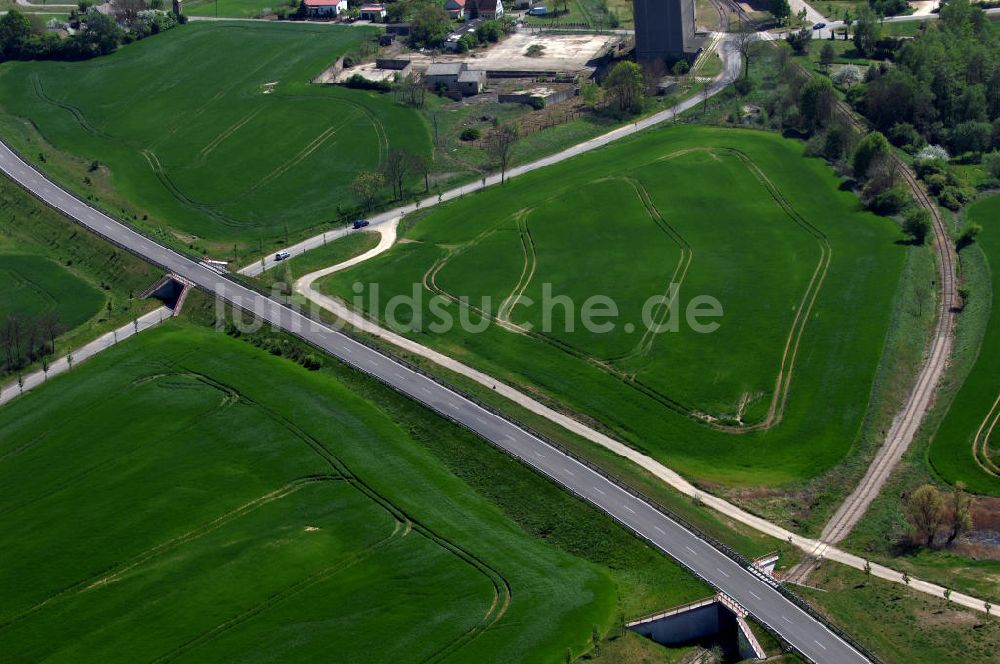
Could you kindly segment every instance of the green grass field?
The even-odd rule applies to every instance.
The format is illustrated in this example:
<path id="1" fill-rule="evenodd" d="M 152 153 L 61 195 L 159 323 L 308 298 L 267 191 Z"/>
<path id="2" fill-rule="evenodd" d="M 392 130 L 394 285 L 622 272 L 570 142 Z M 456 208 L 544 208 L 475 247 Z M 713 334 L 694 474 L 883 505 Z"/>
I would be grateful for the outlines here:
<path id="1" fill-rule="evenodd" d="M 355 283 L 378 285 L 383 306 L 392 295 L 423 290 L 422 321 L 436 320 L 428 305 L 432 292 L 442 296 L 452 317 L 480 321 L 481 296 L 491 296 L 491 321 L 483 332 L 434 333 L 426 324 L 411 337 L 508 380 L 553 397 L 571 409 L 596 419 L 633 445 L 696 477 L 719 482 L 777 484 L 815 476 L 836 464 L 850 448 L 865 409 L 903 256 L 893 224 L 861 212 L 855 196 L 837 190 L 837 180 L 820 161 L 803 158 L 800 145 L 763 133 L 670 127 L 516 180 L 509 185 L 450 204 L 424 218 L 403 235 L 408 240 L 377 259 L 330 278 L 322 288 L 355 303 Z M 695 295 L 718 297 L 725 312 L 717 332 L 699 335 L 688 329 L 647 336 L 637 327 L 646 298 L 665 293 L 670 282 L 680 282 L 680 312 Z M 598 293 L 612 297 L 621 312 L 613 334 L 597 334 L 556 324 L 550 333 L 538 327 L 544 285 L 577 301 Z M 406 309 L 395 312 L 404 326 L 412 322 Z M 553 320 L 563 322 L 562 308 L 553 306 Z M 454 303 L 468 296 L 473 310 Z M 368 293 L 356 303 L 370 310 Z M 524 295 L 536 301 L 533 308 L 524 307 Z"/>
<path id="2" fill-rule="evenodd" d="M 298 7 L 298 3 L 290 2 L 286 0 L 194 0 L 184 3 L 184 13 L 191 16 L 199 16 L 235 18 L 257 18 L 283 7 L 293 12 Z"/>
<path id="3" fill-rule="evenodd" d="M 0 281 L 4 286 L 4 297 L 0 304 L 0 321 L 11 315 L 37 317 L 54 312 L 69 327 L 74 327 L 86 321 L 96 313 L 104 303 L 103 295 L 84 281 L 77 278 L 60 265 L 47 259 L 32 255 L 0 254 Z"/>
<path id="4" fill-rule="evenodd" d="M 968 207 L 966 216 L 968 223 L 979 223 L 984 229 L 977 240 L 987 259 L 991 278 L 992 292 L 972 293 L 973 297 L 985 298 L 991 303 L 989 320 L 983 341 L 975 364 L 955 398 L 944 420 L 935 434 L 928 452 L 928 460 L 935 471 L 948 482 L 964 481 L 970 490 L 977 493 L 1000 495 L 1000 433 L 997 429 L 1000 364 L 1000 272 L 1000 196 L 994 196 Z"/>
<path id="5" fill-rule="evenodd" d="M 703 596 L 707 590 L 667 560 L 588 507 L 475 438 L 380 387 L 352 376 L 350 389 L 328 369 L 312 373 L 272 353 L 188 323 L 174 322 L 120 345 L 0 410 L 0 542 L 10 562 L 0 570 L 0 633 L 6 654 L 17 659 L 242 661 L 265 653 L 273 659 L 339 658 L 414 661 L 436 658 L 463 661 L 555 660 L 586 649 L 593 624 L 609 631 L 622 611 L 630 615 Z"/>
<path id="6" fill-rule="evenodd" d="M 391 146 L 429 155 L 430 136 L 420 116 L 387 95 L 308 84 L 341 54 L 375 34 L 366 28 L 243 22 L 188 25 L 123 48 L 113 56 L 80 63 L 32 62 L 5 63 L 0 69 L 0 129 L 29 158 L 46 157 L 40 166 L 87 197 L 94 197 L 113 212 L 200 250 L 232 253 L 233 242 L 256 251 L 321 228 L 357 206 L 348 189 L 358 171 L 376 169 Z"/>

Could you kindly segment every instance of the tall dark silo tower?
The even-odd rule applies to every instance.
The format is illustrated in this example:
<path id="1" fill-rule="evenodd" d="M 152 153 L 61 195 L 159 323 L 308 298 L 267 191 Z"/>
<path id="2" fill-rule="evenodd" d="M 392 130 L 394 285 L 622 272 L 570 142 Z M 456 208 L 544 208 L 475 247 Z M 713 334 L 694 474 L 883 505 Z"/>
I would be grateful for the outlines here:
<path id="1" fill-rule="evenodd" d="M 673 59 L 692 55 L 697 52 L 699 45 L 695 37 L 695 19 L 694 0 L 633 0 L 636 48 L 636 60 L 643 61 L 658 59 Z"/>

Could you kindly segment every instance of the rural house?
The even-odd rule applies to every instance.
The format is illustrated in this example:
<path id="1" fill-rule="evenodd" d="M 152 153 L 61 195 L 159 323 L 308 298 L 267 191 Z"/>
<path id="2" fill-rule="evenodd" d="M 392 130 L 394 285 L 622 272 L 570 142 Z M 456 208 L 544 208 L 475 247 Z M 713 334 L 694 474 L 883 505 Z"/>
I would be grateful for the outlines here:
<path id="1" fill-rule="evenodd" d="M 504 10 L 501 0 L 472 0 L 477 3 L 477 16 L 484 19 L 491 20 L 502 18 Z"/>
<path id="2" fill-rule="evenodd" d="M 348 9 L 347 0 L 303 0 L 307 15 L 311 17 L 335 17 L 339 16 L 341 12 L 345 12 Z"/>
<path id="3" fill-rule="evenodd" d="M 444 9 L 453 20 L 464 21 L 466 14 L 466 0 L 445 0 Z"/>

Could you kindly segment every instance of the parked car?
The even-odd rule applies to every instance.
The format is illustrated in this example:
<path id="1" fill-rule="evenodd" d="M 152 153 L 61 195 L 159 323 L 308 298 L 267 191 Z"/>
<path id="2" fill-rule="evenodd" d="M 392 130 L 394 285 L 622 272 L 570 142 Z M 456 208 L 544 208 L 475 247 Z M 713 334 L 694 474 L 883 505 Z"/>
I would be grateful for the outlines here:
<path id="1" fill-rule="evenodd" d="M 284 260 L 290 258 L 291 254 L 286 251 L 281 251 L 276 253 L 274 257 L 274 261 L 276 262 Z"/>
<path id="2" fill-rule="evenodd" d="M 543 6 L 538 6 L 530 9 L 527 13 L 532 16 L 544 16 L 548 14 L 547 7 Z"/>
<path id="3" fill-rule="evenodd" d="M 369 225 L 371 223 L 365 219 L 358 219 L 353 222 L 353 229 L 358 229 L 363 228 Z"/>
<path id="4" fill-rule="evenodd" d="M 823 22 L 818 22 L 813 26 L 813 30 L 820 30 L 826 27 L 826 24 Z"/>

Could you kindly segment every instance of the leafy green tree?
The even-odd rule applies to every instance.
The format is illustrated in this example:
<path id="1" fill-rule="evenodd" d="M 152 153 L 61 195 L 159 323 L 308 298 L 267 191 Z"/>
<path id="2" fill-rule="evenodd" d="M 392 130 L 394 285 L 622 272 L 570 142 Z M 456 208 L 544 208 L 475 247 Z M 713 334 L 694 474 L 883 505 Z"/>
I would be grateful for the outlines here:
<path id="1" fill-rule="evenodd" d="M 800 30 L 790 32 L 786 37 L 786 41 L 792 48 L 796 54 L 801 55 L 808 53 L 812 38 L 812 30 L 808 28 L 804 28 Z"/>
<path id="2" fill-rule="evenodd" d="M 986 122 L 974 121 L 968 121 L 956 125 L 952 139 L 952 146 L 955 153 L 959 154 L 970 152 L 977 154 L 981 154 L 990 148 L 992 141 L 992 125 Z"/>
<path id="3" fill-rule="evenodd" d="M 783 24 L 791 15 L 791 9 L 789 0 L 768 0 L 768 10 L 776 21 L 780 24 Z"/>
<path id="4" fill-rule="evenodd" d="M 923 245 L 931 230 L 931 219 L 929 211 L 921 207 L 912 209 L 905 215 L 901 230 L 911 238 L 913 244 L 918 245 Z"/>
<path id="5" fill-rule="evenodd" d="M 449 32 L 451 25 L 451 20 L 443 6 L 430 2 L 421 2 L 414 12 L 410 22 L 410 45 L 414 47 L 435 47 L 441 45 Z"/>
<path id="6" fill-rule="evenodd" d="M 16 9 L 11 9 L 7 14 L 0 18 L 0 55 L 5 59 L 17 59 L 21 56 L 31 36 L 31 24 L 28 18 Z"/>
<path id="7" fill-rule="evenodd" d="M 829 43 L 825 43 L 820 54 L 820 62 L 824 69 L 828 72 L 835 59 L 836 55 L 833 45 Z"/>
<path id="8" fill-rule="evenodd" d="M 612 104 L 617 110 L 623 113 L 637 113 L 641 111 L 643 103 L 644 77 L 640 66 L 634 62 L 622 61 L 614 66 L 604 82 L 605 93 Z"/>
<path id="9" fill-rule="evenodd" d="M 811 129 L 823 127 L 827 125 L 832 117 L 836 99 L 833 86 L 829 79 L 824 77 L 815 77 L 808 80 L 803 86 L 800 92 L 799 110 L 801 116 Z"/>
<path id="10" fill-rule="evenodd" d="M 994 178 L 1000 179 L 1000 151 L 994 151 L 983 156 L 981 161 L 987 173 Z"/>
<path id="11" fill-rule="evenodd" d="M 938 489 L 932 485 L 926 483 L 914 491 L 907 502 L 906 509 L 906 516 L 909 523 L 917 532 L 925 538 L 926 546 L 931 546 L 938 529 L 943 523 L 945 509 L 944 502 Z"/>
<path id="12" fill-rule="evenodd" d="M 368 171 L 363 171 L 356 176 L 351 184 L 351 188 L 352 192 L 359 203 L 365 211 L 371 211 L 379 193 L 385 184 L 385 179 L 381 173 Z"/>
<path id="13" fill-rule="evenodd" d="M 863 5 L 859 10 L 854 35 L 854 42 L 855 46 L 860 53 L 866 57 L 871 57 L 874 53 L 877 43 L 881 37 L 881 26 L 878 18 L 871 8 Z"/>
<path id="14" fill-rule="evenodd" d="M 870 170 L 875 163 L 890 152 L 890 145 L 885 136 L 876 130 L 870 133 L 859 142 L 855 152 L 852 165 L 855 177 L 862 178 L 868 177 Z"/>
<path id="15" fill-rule="evenodd" d="M 974 243 L 976 238 L 982 230 L 982 226 L 978 224 L 972 223 L 961 234 L 956 242 L 956 250 L 960 251 L 966 247 Z"/>
<path id="16" fill-rule="evenodd" d="M 110 16 L 92 10 L 85 16 L 86 29 L 75 37 L 79 42 L 80 53 L 86 57 L 92 57 L 96 55 L 106 55 L 114 52 L 123 40 L 124 33 L 115 20 Z"/>
<path id="17" fill-rule="evenodd" d="M 582 84 L 580 88 L 580 95 L 586 105 L 590 108 L 594 108 L 600 99 L 601 90 L 599 86 L 592 81 L 587 81 Z"/>

